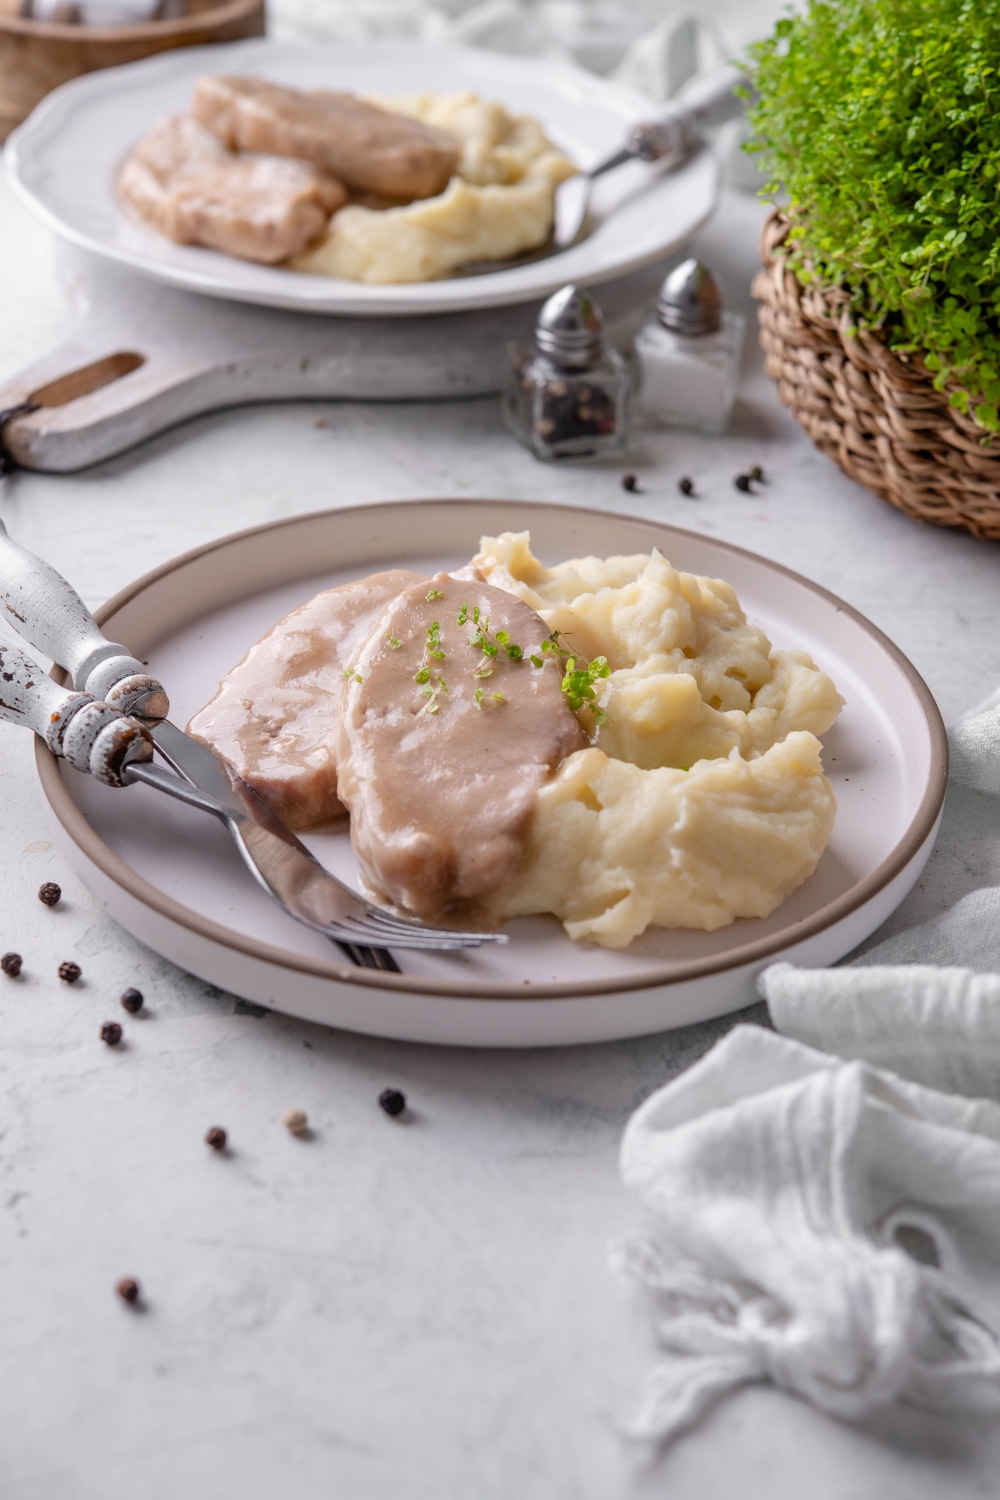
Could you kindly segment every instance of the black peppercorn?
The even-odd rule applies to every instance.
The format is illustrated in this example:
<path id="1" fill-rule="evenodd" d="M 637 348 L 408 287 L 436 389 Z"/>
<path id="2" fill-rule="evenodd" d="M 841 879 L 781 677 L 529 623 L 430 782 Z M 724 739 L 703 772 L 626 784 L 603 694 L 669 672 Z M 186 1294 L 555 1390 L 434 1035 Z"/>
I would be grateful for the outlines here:
<path id="1" fill-rule="evenodd" d="M 406 1106 L 405 1096 L 399 1089 L 387 1088 L 380 1094 L 378 1102 L 382 1109 L 391 1116 L 397 1116 L 402 1113 Z"/>
<path id="2" fill-rule="evenodd" d="M 19 975 L 22 965 L 22 958 L 20 954 L 13 952 L 9 952 L 0 957 L 0 967 L 5 975 L 11 978 L 15 978 Z"/>
<path id="3" fill-rule="evenodd" d="M 580 438 L 607 436 L 614 433 L 617 419 L 615 403 L 602 389 L 575 383 L 571 386 L 562 381 L 553 381 L 538 392 L 539 408 L 535 416 L 535 428 L 551 443 Z"/>
<path id="4" fill-rule="evenodd" d="M 682 477 L 678 483 L 678 487 L 681 493 L 689 497 L 694 496 L 694 482 L 688 477 Z"/>
<path id="5" fill-rule="evenodd" d="M 59 885 L 53 882 L 46 882 L 39 888 L 38 895 L 38 899 L 44 904 L 50 907 L 54 907 L 59 901 L 62 893 Z"/>
<path id="6" fill-rule="evenodd" d="M 734 481 L 735 487 L 742 492 L 751 492 L 751 477 L 747 474 L 739 474 Z"/>
<path id="7" fill-rule="evenodd" d="M 63 961 L 58 968 L 58 977 L 67 983 L 75 983 L 81 976 L 82 971 L 79 965 L 71 961 Z"/>
<path id="8" fill-rule="evenodd" d="M 764 482 L 764 473 L 760 465 L 754 465 L 749 472 L 749 478 L 754 481 L 759 482 Z"/>
<path id="9" fill-rule="evenodd" d="M 136 1014 L 142 1007 L 144 1003 L 144 998 L 141 992 L 137 989 L 130 987 L 125 990 L 121 996 L 121 1005 L 131 1014 Z"/>
<path id="10" fill-rule="evenodd" d="M 116 1022 L 107 1022 L 102 1025 L 100 1032 L 100 1037 L 107 1045 L 112 1046 L 118 1045 L 121 1042 L 123 1033 L 121 1025 Z"/>
<path id="11" fill-rule="evenodd" d="M 139 1299 L 139 1285 L 133 1278 L 127 1277 L 120 1280 L 116 1287 L 117 1294 L 127 1303 L 133 1304 Z"/>
<path id="12" fill-rule="evenodd" d="M 638 477 L 632 473 L 626 473 L 621 480 L 621 487 L 626 491 L 632 493 L 639 492 Z"/>
<path id="13" fill-rule="evenodd" d="M 227 1141 L 227 1134 L 224 1128 L 217 1126 L 213 1126 L 207 1132 L 205 1138 L 205 1142 L 216 1151 L 222 1151 L 226 1147 Z"/>

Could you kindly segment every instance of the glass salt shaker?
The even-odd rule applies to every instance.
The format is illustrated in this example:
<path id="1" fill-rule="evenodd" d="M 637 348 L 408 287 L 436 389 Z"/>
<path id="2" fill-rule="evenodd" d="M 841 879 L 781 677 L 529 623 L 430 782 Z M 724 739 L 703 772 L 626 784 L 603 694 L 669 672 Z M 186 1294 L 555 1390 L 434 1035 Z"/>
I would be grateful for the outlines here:
<path id="1" fill-rule="evenodd" d="M 661 285 L 656 310 L 641 327 L 634 344 L 638 381 L 637 405 L 642 425 L 694 428 L 713 435 L 723 432 L 728 422 L 734 400 L 745 322 L 742 316 L 724 310 L 719 288 L 708 268 L 692 258 L 676 268 Z"/>
<path id="2" fill-rule="evenodd" d="M 630 373 L 627 363 L 603 338 L 603 315 L 591 295 L 570 284 L 549 298 L 541 309 L 536 326 L 534 347 L 509 344 L 503 401 L 504 418 L 516 437 L 540 459 L 579 458 L 623 451 L 626 438 Z"/>

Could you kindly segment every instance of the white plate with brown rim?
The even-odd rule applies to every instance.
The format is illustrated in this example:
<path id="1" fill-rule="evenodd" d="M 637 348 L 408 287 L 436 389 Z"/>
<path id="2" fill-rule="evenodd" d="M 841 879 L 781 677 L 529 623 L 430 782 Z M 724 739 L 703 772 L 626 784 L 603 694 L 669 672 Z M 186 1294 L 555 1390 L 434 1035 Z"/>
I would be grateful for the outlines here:
<path id="1" fill-rule="evenodd" d="M 509 923 L 510 944 L 455 954 L 399 953 L 401 975 L 356 969 L 326 939 L 289 919 L 250 880 L 224 830 L 211 819 L 140 786 L 116 792 L 73 770 L 36 742 L 38 771 L 68 860 L 113 916 L 149 946 L 207 981 L 275 1009 L 338 1027 L 407 1040 L 460 1045 L 527 1046 L 581 1043 L 651 1033 L 729 1012 L 753 1000 L 755 975 L 779 958 L 814 968 L 836 961 L 878 928 L 906 895 L 923 870 L 938 829 L 947 776 L 947 742 L 941 717 L 926 685 L 902 653 L 866 619 L 833 595 L 777 564 L 713 538 L 650 521 L 572 507 L 521 501 L 418 499 L 302 515 L 224 537 L 148 573 L 114 597 L 96 615 L 104 630 L 148 663 L 170 692 L 172 719 L 181 725 L 211 697 L 220 678 L 279 617 L 320 589 L 393 565 L 431 573 L 467 562 L 483 534 L 530 529 L 535 552 L 549 564 L 572 556 L 660 550 L 682 570 L 722 577 L 733 585 L 750 620 L 762 625 L 777 647 L 805 649 L 831 675 L 847 702 L 841 718 L 824 739 L 824 761 L 839 803 L 832 839 L 813 875 L 767 920 L 739 920 L 715 933 L 651 929 L 622 953 L 571 941 L 554 917 L 519 918 Z M 304 839 L 331 870 L 352 879 L 354 860 L 346 832 Z"/>
<path id="2" fill-rule="evenodd" d="M 342 89 L 361 94 L 471 91 L 540 120 L 554 144 L 585 169 L 619 148 L 629 126 L 655 108 L 634 90 L 563 64 L 472 49 L 380 45 L 320 46 L 259 40 L 184 49 L 74 79 L 52 92 L 11 136 L 4 153 L 13 189 L 53 231 L 79 246 L 141 274 L 188 291 L 309 313 L 383 317 L 440 313 L 536 301 L 574 280 L 593 286 L 659 260 L 690 237 L 715 206 L 718 172 L 712 152 L 704 149 L 671 173 L 635 161 L 601 179 L 593 195 L 594 230 L 583 242 L 557 255 L 503 271 L 416 284 L 373 285 L 261 265 L 196 246 L 176 244 L 122 212 L 113 189 L 121 164 L 136 142 L 162 114 L 187 108 L 197 78 L 207 72 L 250 72 L 293 87 Z"/>

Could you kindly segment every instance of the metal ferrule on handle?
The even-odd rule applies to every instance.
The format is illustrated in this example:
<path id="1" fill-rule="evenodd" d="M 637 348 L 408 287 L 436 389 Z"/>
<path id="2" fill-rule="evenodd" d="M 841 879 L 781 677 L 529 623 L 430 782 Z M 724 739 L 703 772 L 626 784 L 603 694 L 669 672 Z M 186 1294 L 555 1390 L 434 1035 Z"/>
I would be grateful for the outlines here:
<path id="1" fill-rule="evenodd" d="M 729 65 L 689 85 L 678 99 L 670 104 L 659 118 L 635 125 L 628 135 L 628 149 L 644 161 L 663 161 L 669 166 L 681 163 L 702 140 L 702 131 L 743 113 L 744 99 L 735 91 L 748 83 L 739 68 Z"/>
<path id="2" fill-rule="evenodd" d="M 74 687 L 126 715 L 135 714 L 152 719 L 166 718 L 170 706 L 164 689 L 122 645 L 107 640 L 80 597 L 53 567 L 13 541 L 0 521 L 0 603 L 10 624 L 32 645 L 70 673 Z"/>
<path id="3" fill-rule="evenodd" d="M 107 785 L 118 787 L 128 784 L 123 772 L 131 764 L 152 759 L 152 739 L 146 727 L 105 702 L 96 701 L 91 695 L 59 686 L 30 658 L 14 646 L 0 642 L 0 718 L 25 726 L 40 735 L 53 753 Z"/>
<path id="4" fill-rule="evenodd" d="M 681 107 L 676 112 L 657 120 L 638 124 L 630 130 L 627 143 L 631 154 L 647 162 L 662 161 L 668 166 L 678 165 L 688 157 L 700 141 L 700 134 L 693 116 Z"/>

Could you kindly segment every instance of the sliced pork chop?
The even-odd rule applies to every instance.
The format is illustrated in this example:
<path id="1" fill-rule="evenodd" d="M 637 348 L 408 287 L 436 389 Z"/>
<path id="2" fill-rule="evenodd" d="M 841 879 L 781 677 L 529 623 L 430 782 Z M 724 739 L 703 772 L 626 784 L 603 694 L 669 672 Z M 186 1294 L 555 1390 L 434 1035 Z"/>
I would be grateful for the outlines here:
<path id="1" fill-rule="evenodd" d="M 197 244 L 256 262 L 274 265 L 301 251 L 326 228 L 331 214 L 346 203 L 348 193 L 342 184 L 306 161 L 291 161 L 282 156 L 237 157 L 227 150 L 211 132 L 186 115 L 171 115 L 158 122 L 133 151 L 119 175 L 119 195 L 160 232 L 177 243 Z"/>
<path id="2" fill-rule="evenodd" d="M 192 114 L 230 149 L 261 152 L 309 161 L 354 189 L 405 202 L 441 194 L 455 171 L 461 144 L 445 132 L 383 109 L 348 94 L 323 91 L 302 91 L 281 87 L 256 78 L 206 75 L 197 82 L 192 105 Z"/>
<path id="3" fill-rule="evenodd" d="M 190 721 L 188 732 L 220 753 L 257 792 L 288 826 L 303 831 L 322 826 L 345 812 L 338 798 L 335 747 L 337 715 L 345 665 L 368 637 L 387 602 L 420 581 L 420 574 L 401 569 L 376 574 L 343 586 L 323 591 L 279 621 L 222 680 L 216 696 Z"/>
<path id="4" fill-rule="evenodd" d="M 366 882 L 375 895 L 429 921 L 476 918 L 476 905 L 505 883 L 518 869 L 537 790 L 565 757 L 587 744 L 562 692 L 560 671 L 551 661 L 538 670 L 528 660 L 548 634 L 548 627 L 524 601 L 474 578 L 461 580 L 443 574 L 406 590 L 386 606 L 371 637 L 354 658 L 343 688 L 337 755 L 341 796 L 351 812 L 351 838 Z M 501 648 L 492 660 L 470 644 L 476 607 L 492 636 L 504 630 L 525 659 L 512 662 Z M 464 605 L 468 623 L 458 624 Z M 491 676 L 475 675 L 492 666 Z"/>

